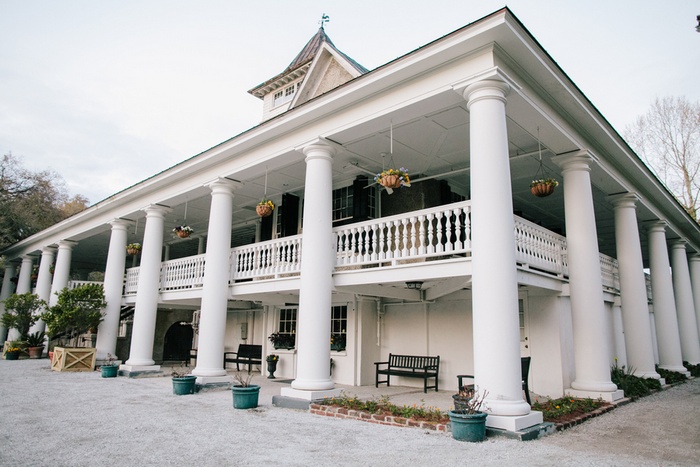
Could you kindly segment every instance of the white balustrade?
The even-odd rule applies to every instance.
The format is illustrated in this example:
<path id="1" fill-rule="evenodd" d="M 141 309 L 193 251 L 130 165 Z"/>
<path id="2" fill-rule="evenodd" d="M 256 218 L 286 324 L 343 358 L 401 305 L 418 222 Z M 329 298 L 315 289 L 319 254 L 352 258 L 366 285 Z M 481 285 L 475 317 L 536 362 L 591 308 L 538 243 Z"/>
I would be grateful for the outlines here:
<path id="1" fill-rule="evenodd" d="M 410 260 L 463 258 L 469 256 L 472 248 L 470 237 L 470 201 L 466 201 L 334 228 L 333 233 L 336 239 L 336 268 L 342 269 L 351 266 L 391 267 Z M 298 275 L 300 271 L 301 249 L 301 234 L 230 249 L 230 282 L 254 279 L 270 279 Z M 515 216 L 515 230 L 516 258 L 519 267 L 555 275 L 564 279 L 568 276 L 566 238 L 526 220 Z M 162 262 L 160 291 L 200 288 L 204 277 L 205 254 Z M 601 254 L 601 271 L 604 287 L 619 290 L 619 280 L 616 260 Z M 139 271 L 139 267 L 127 269 L 125 280 L 125 295 L 136 294 Z"/>
<path id="2" fill-rule="evenodd" d="M 68 282 L 67 288 L 71 290 L 84 285 L 91 284 L 96 284 L 103 285 L 103 282 L 99 281 L 86 281 L 76 280 L 72 280 Z"/>

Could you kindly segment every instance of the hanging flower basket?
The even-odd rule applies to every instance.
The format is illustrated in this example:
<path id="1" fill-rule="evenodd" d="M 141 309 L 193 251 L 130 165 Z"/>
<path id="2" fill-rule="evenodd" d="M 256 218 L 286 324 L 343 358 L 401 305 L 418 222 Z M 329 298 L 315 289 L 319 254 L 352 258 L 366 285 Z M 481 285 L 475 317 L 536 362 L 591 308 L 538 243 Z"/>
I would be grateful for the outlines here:
<path id="1" fill-rule="evenodd" d="M 174 228 L 173 231 L 180 238 L 188 238 L 194 231 L 192 228 L 186 225 L 182 225 Z"/>
<path id="2" fill-rule="evenodd" d="M 256 207 L 257 214 L 261 217 L 267 217 L 271 215 L 275 207 L 272 201 L 268 199 L 263 199 Z"/>
<path id="3" fill-rule="evenodd" d="M 130 255 L 135 255 L 139 254 L 142 248 L 142 247 L 140 243 L 131 243 L 127 245 L 127 253 Z"/>
<path id="4" fill-rule="evenodd" d="M 410 187 L 410 179 L 408 173 L 405 168 L 402 167 L 398 169 L 388 169 L 376 175 L 374 179 L 376 182 L 387 189 L 387 191 L 403 187 Z"/>
<path id="5" fill-rule="evenodd" d="M 551 195 L 558 184 L 558 181 L 552 178 L 546 178 L 544 179 L 533 180 L 530 185 L 531 192 L 534 196 L 541 197 L 545 197 Z"/>

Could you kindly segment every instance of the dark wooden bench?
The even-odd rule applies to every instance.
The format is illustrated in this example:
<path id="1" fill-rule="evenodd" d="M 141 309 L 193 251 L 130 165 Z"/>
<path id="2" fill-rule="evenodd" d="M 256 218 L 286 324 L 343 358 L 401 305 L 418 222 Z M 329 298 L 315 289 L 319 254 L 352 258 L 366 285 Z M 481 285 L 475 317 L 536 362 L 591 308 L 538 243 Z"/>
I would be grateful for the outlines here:
<path id="1" fill-rule="evenodd" d="M 530 397 L 529 383 L 528 382 L 531 357 L 521 357 L 521 366 L 522 386 L 523 392 L 524 390 L 526 400 L 529 405 L 532 405 Z M 474 380 L 474 375 L 457 375 L 458 381 L 458 390 L 461 390 L 463 386 L 474 388 L 474 383 L 465 385 L 464 386 L 463 381 L 465 378 Z"/>
<path id="2" fill-rule="evenodd" d="M 243 344 L 239 344 L 237 352 L 224 352 L 224 370 L 227 363 L 235 363 L 237 371 L 240 371 L 239 364 L 248 364 L 248 373 L 250 373 L 252 365 L 260 365 L 262 362 L 262 345 Z"/>
<path id="3" fill-rule="evenodd" d="M 381 383 L 385 383 L 390 387 L 390 376 L 398 376 L 420 378 L 424 380 L 424 393 L 427 393 L 427 388 L 434 388 L 437 393 L 438 389 L 438 379 L 440 356 L 423 356 L 399 355 L 389 354 L 389 360 L 385 362 L 375 362 L 376 373 L 375 382 L 375 388 Z M 435 384 L 430 386 L 428 384 L 428 378 L 434 378 Z M 379 380 L 379 375 L 386 375 L 386 380 L 382 381 Z"/>

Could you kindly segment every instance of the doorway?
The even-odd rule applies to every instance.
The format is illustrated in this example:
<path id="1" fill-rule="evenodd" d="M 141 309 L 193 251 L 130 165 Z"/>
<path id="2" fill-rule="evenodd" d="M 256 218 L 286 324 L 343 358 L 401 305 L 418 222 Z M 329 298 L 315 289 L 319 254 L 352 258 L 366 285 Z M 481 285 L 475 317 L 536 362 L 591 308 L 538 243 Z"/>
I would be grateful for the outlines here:
<path id="1" fill-rule="evenodd" d="M 189 358 L 189 352 L 192 346 L 193 336 L 193 330 L 189 323 L 186 325 L 181 325 L 179 321 L 170 326 L 166 333 L 164 341 L 163 356 L 163 361 L 187 361 Z"/>

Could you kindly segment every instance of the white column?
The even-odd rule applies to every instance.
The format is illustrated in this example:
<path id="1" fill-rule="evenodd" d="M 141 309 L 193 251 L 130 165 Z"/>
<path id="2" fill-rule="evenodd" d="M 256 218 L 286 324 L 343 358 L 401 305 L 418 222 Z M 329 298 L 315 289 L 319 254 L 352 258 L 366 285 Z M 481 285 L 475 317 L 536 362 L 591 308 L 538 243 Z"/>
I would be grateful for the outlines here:
<path id="1" fill-rule="evenodd" d="M 219 377 L 227 377 L 227 373 L 223 366 L 223 357 L 227 315 L 228 291 L 230 272 L 229 262 L 231 243 L 231 234 L 234 182 L 224 179 L 219 179 L 209 185 L 212 197 L 211 201 L 208 231 L 209 242 L 206 254 L 199 328 L 199 338 L 196 369 L 191 374 L 198 375 L 198 384 L 216 383 L 224 380 Z"/>
<path id="2" fill-rule="evenodd" d="M 160 278 L 160 274 L 164 229 L 164 215 L 171 210 L 165 206 L 152 205 L 144 209 L 146 218 L 135 308 L 130 353 L 130 357 L 125 364 L 119 368 L 128 374 L 142 372 L 159 371 L 160 366 L 154 365 L 153 355 L 154 337 L 156 324 Z"/>
<path id="3" fill-rule="evenodd" d="M 31 293 L 31 275 L 33 267 L 33 258 L 28 255 L 24 255 L 22 258 L 19 277 L 16 289 L 17 294 Z M 20 339 L 19 331 L 15 328 L 8 329 L 8 340 L 15 341 Z"/>
<path id="4" fill-rule="evenodd" d="M 72 250 L 77 244 L 77 242 L 63 240 L 58 242 L 58 248 L 51 289 L 49 303 L 52 306 L 56 304 L 58 299 L 57 294 L 67 287 L 70 279 L 70 271 L 72 256 Z"/>
<path id="5" fill-rule="evenodd" d="M 470 159 L 472 248 L 472 268 L 473 272 L 472 293 L 474 372 L 479 389 L 488 392 L 486 403 L 490 410 L 488 425 L 511 431 L 541 422 L 541 413 L 530 411 L 530 406 L 522 399 L 518 299 L 513 210 L 506 116 L 506 96 L 510 87 L 502 81 L 486 80 L 468 86 L 463 93 L 470 115 Z M 513 418 L 530 415 L 516 423 Z"/>
<path id="6" fill-rule="evenodd" d="M 677 315 L 667 245 L 665 235 L 666 222 L 660 221 L 649 226 L 648 231 L 649 254 L 650 260 L 649 265 L 651 277 L 652 296 L 659 357 L 659 368 L 686 373 L 687 369 L 683 367 Z"/>
<path id="7" fill-rule="evenodd" d="M 297 374 L 290 390 L 280 393 L 284 396 L 312 399 L 335 392 L 333 382 L 330 378 L 330 349 L 331 297 L 333 286 L 332 274 L 335 255 L 332 231 L 332 159 L 336 152 L 335 148 L 323 140 L 318 140 L 302 148 L 306 164 L 303 222 L 304 227 L 302 243 L 301 270 L 297 338 Z"/>
<path id="8" fill-rule="evenodd" d="M 692 290 L 694 302 L 696 321 L 698 325 L 698 332 L 700 335 L 700 255 L 696 254 L 692 254 L 689 258 L 689 266 Z"/>
<path id="9" fill-rule="evenodd" d="M 33 268 L 33 257 L 29 255 L 22 256 L 22 260 L 20 268 L 20 272 L 16 289 L 16 294 L 22 294 L 26 293 L 31 292 L 31 275 Z"/>
<path id="10" fill-rule="evenodd" d="M 590 163 L 594 160 L 587 151 L 581 151 L 575 154 L 557 157 L 556 163 L 562 167 L 564 195 L 566 236 L 569 271 L 569 280 L 574 346 L 575 379 L 571 384 L 572 394 L 593 397 L 601 397 L 609 401 L 623 397 L 622 393 L 610 379 L 610 350 L 608 342 L 605 338 L 608 334 L 608 323 L 604 303 L 599 252 L 590 174 Z M 575 394 L 573 390 L 578 390 L 582 394 Z"/>
<path id="11" fill-rule="evenodd" d="M 15 287 L 11 279 L 15 277 L 16 271 L 16 266 L 14 262 L 6 261 L 5 266 L 5 272 L 1 290 L 0 291 L 0 317 L 5 313 L 4 301 L 12 295 Z M 0 323 L 0 343 L 6 341 L 8 329 L 6 328 Z"/>
<path id="12" fill-rule="evenodd" d="M 106 303 L 104 320 L 99 324 L 96 344 L 97 360 L 106 360 L 108 352 L 116 358 L 116 348 L 118 336 L 120 317 L 125 265 L 126 261 L 127 230 L 131 222 L 123 219 L 116 219 L 111 222 L 111 232 L 104 279 L 104 290 Z"/>
<path id="13" fill-rule="evenodd" d="M 41 299 L 48 303 L 50 298 L 52 280 L 51 267 L 55 261 L 56 249 L 51 247 L 44 247 L 42 250 L 36 287 L 36 295 Z M 45 323 L 40 319 L 30 328 L 30 333 L 40 332 L 45 330 Z"/>
<path id="14" fill-rule="evenodd" d="M 682 240 L 673 243 L 671 250 L 671 259 L 672 275 L 674 294 L 676 302 L 681 348 L 681 352 L 683 360 L 691 364 L 700 364 L 700 343 L 696 318 L 688 263 L 686 251 L 686 242 Z"/>
<path id="15" fill-rule="evenodd" d="M 628 368 L 635 368 L 635 376 L 659 379 L 660 375 L 655 371 L 655 366 L 647 296 L 647 291 L 636 211 L 637 196 L 633 194 L 626 194 L 612 199 L 615 211 L 615 224 L 616 246 L 619 271 L 623 326 Z"/>

